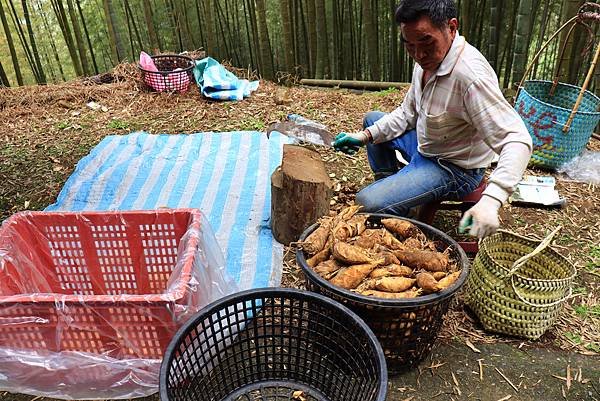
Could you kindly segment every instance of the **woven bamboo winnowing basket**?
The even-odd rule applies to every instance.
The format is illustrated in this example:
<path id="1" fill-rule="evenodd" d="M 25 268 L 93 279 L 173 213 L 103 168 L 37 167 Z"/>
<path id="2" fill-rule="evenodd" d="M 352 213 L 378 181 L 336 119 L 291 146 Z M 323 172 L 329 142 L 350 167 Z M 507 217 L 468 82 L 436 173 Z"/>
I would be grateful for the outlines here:
<path id="1" fill-rule="evenodd" d="M 547 238 L 540 242 L 506 231 L 501 230 L 497 233 L 484 239 L 480 244 L 479 251 L 474 261 L 465 289 L 465 302 L 476 314 L 486 330 L 531 339 L 538 339 L 555 322 L 562 308 L 562 304 L 571 294 L 571 286 L 576 273 L 575 267 L 566 259 L 548 246 L 560 228 L 559 226 Z"/>

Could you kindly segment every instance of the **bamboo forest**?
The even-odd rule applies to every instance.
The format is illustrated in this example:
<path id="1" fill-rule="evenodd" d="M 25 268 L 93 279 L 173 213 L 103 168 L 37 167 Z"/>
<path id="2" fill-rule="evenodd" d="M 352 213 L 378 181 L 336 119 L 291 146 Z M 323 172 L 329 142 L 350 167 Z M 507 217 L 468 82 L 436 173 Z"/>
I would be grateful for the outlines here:
<path id="1" fill-rule="evenodd" d="M 51 83 L 106 72 L 122 61 L 137 61 L 141 49 L 150 54 L 204 50 L 207 55 L 236 67 L 254 70 L 263 78 L 278 81 L 287 77 L 409 82 L 413 64 L 402 44 L 398 27 L 392 19 L 397 0 L 60 0 L 0 0 L 0 17 L 3 29 L 0 35 L 0 84 L 10 86 Z M 522 78 L 528 62 L 550 36 L 579 9 L 583 2 L 576 0 L 459 0 L 459 32 L 486 56 L 498 74 L 501 87 L 508 88 Z M 581 82 L 592 55 L 589 49 L 593 35 L 599 35 L 596 26 L 588 29 L 579 26 L 567 41 L 558 73 L 562 82 Z M 560 39 L 553 42 L 532 70 L 532 76 L 550 78 L 555 75 L 566 31 L 562 31 Z M 596 71 L 593 89 L 597 83 L 600 72 Z"/>
<path id="2" fill-rule="evenodd" d="M 81 0 L 0 0 L 0 401 L 119 400 L 160 401 L 514 401 L 600 401 L 600 5 L 598 0 Z"/>

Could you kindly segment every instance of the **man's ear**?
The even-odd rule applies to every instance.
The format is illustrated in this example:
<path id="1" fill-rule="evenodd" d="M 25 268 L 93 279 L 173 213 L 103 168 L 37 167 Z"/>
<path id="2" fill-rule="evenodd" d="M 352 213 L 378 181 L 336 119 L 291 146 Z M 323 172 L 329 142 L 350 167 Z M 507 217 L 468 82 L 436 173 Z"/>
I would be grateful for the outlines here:
<path id="1" fill-rule="evenodd" d="M 451 18 L 448 22 L 448 26 L 451 32 L 454 33 L 458 30 L 458 22 L 457 18 Z"/>

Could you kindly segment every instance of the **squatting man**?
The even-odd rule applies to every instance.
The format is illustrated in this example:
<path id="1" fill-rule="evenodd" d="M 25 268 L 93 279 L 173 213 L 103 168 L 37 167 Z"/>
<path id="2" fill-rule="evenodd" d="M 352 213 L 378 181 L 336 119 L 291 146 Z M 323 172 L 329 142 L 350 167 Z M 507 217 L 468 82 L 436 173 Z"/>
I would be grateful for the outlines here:
<path id="1" fill-rule="evenodd" d="M 362 132 L 338 134 L 334 143 L 335 149 L 351 154 L 366 145 L 368 159 L 376 181 L 362 189 L 356 196 L 356 201 L 366 212 L 389 213 L 406 217 L 411 208 L 442 198 L 459 198 L 472 192 L 480 183 L 495 154 L 499 155 L 497 166 L 489 177 L 488 184 L 480 200 L 464 214 L 459 227 L 460 232 L 470 227 L 469 234 L 482 238 L 496 231 L 499 226 L 498 210 L 515 188 L 521 178 L 530 158 L 532 146 L 531 138 L 521 118 L 502 95 L 495 72 L 483 55 L 458 34 L 457 7 L 453 0 L 404 0 L 396 9 L 395 18 L 400 27 L 403 43 L 409 55 L 415 62 L 411 85 L 401 105 L 389 114 L 371 111 L 364 117 Z M 400 169 L 395 151 L 399 151 L 408 164 Z"/>

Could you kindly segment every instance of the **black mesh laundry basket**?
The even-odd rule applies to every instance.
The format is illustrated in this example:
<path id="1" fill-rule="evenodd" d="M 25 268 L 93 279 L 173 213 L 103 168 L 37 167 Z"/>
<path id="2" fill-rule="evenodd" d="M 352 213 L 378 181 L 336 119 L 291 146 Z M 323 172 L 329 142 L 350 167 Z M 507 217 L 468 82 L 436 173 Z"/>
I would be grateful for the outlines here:
<path id="1" fill-rule="evenodd" d="M 158 92 L 186 92 L 190 84 L 194 82 L 193 70 L 195 65 L 193 59 L 187 56 L 175 55 L 159 55 L 151 57 L 158 71 L 152 71 L 142 68 L 138 63 L 138 67 L 142 73 L 144 82 L 152 89 Z"/>
<path id="2" fill-rule="evenodd" d="M 315 400 L 340 401 L 384 401 L 387 388 L 387 372 L 382 349 L 368 326 L 350 310 L 336 302 L 321 295 L 299 290 L 266 288 L 237 293 L 211 304 L 197 314 L 177 332 L 167 349 L 160 371 L 160 396 L 162 401 L 214 401 L 221 400 L 252 401 Z"/>
<path id="3" fill-rule="evenodd" d="M 297 262 L 305 276 L 307 289 L 325 295 L 349 307 L 367 323 L 381 343 L 390 373 L 399 373 L 415 366 L 429 355 L 442 325 L 444 316 L 448 310 L 450 303 L 467 278 L 469 270 L 469 262 L 465 253 L 455 240 L 439 230 L 421 222 L 396 216 L 381 214 L 370 214 L 367 225 L 374 228 L 381 227 L 381 218 L 397 218 L 407 220 L 414 224 L 431 240 L 435 241 L 440 251 L 450 248 L 450 257 L 456 261 L 462 272 L 455 284 L 437 293 L 407 299 L 388 299 L 369 297 L 335 286 L 315 273 L 307 264 L 303 250 L 297 250 Z M 302 241 L 319 226 L 315 224 L 305 230 L 299 241 Z"/>

